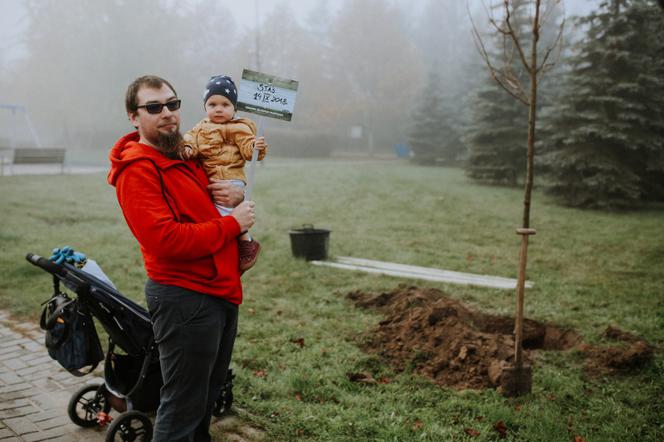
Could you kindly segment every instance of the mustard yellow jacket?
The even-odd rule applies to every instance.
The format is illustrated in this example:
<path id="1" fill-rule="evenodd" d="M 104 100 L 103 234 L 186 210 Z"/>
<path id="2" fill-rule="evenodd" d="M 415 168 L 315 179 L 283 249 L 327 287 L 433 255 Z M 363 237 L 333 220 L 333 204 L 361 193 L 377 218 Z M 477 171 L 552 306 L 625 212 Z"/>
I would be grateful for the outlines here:
<path id="1" fill-rule="evenodd" d="M 200 159 L 209 179 L 217 179 L 221 180 L 236 179 L 246 182 L 244 167 L 246 161 L 251 160 L 256 129 L 255 123 L 249 119 L 241 118 L 232 120 L 221 124 L 212 122 L 206 117 L 184 135 L 184 145 L 180 152 L 180 156 L 183 160 Z M 267 147 L 259 153 L 258 159 L 262 161 L 267 151 Z"/>

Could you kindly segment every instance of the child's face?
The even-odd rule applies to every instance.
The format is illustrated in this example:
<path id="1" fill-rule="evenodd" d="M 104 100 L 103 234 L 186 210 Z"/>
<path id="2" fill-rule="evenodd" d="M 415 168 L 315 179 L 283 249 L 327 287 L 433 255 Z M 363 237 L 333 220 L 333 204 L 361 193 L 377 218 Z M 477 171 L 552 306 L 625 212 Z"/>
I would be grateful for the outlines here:
<path id="1" fill-rule="evenodd" d="M 205 103 L 205 108 L 208 118 L 214 123 L 224 123 L 231 120 L 234 117 L 235 109 L 231 101 L 227 98 L 221 95 L 211 95 Z"/>

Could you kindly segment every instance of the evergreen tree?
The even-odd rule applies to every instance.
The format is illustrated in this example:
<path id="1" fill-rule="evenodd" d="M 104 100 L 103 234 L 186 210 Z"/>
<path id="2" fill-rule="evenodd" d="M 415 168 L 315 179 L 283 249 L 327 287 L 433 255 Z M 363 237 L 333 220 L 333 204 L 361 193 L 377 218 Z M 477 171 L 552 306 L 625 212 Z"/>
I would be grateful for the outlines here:
<path id="1" fill-rule="evenodd" d="M 487 184 L 501 184 L 516 186 L 525 172 L 526 160 L 526 149 L 528 108 L 515 100 L 491 80 L 484 87 L 479 90 L 475 99 L 471 105 L 473 109 L 473 122 L 468 126 L 465 139 L 469 149 L 469 155 L 466 166 L 466 172 L 471 178 Z"/>
<path id="2" fill-rule="evenodd" d="M 444 105 L 445 100 L 441 92 L 441 79 L 437 70 L 431 70 L 427 83 L 422 93 L 420 101 L 413 113 L 413 124 L 409 136 L 409 141 L 413 154 L 413 161 L 422 165 L 456 165 L 462 154 L 462 144 L 455 129 L 452 125 L 453 117 Z"/>
<path id="3" fill-rule="evenodd" d="M 465 159 L 467 150 L 461 138 L 463 128 L 470 119 L 466 109 L 469 90 L 474 90 L 476 85 L 481 82 L 483 72 L 469 66 L 476 58 L 471 38 L 463 38 L 469 34 L 465 5 L 461 2 L 442 2 L 438 0 L 429 0 L 422 10 L 420 18 L 410 31 L 417 46 L 422 54 L 430 76 L 424 92 L 414 104 L 412 127 L 409 135 L 415 155 L 413 159 L 417 163 L 431 165 L 435 162 L 447 166 L 459 166 Z M 424 125 L 422 117 L 431 118 L 431 122 L 439 127 L 428 128 L 435 137 L 428 144 L 419 128 Z M 433 98 L 428 95 L 434 92 L 441 103 L 435 109 L 430 102 Z M 437 75 L 436 91 L 433 92 L 431 75 Z M 436 117 L 430 114 L 435 111 Z"/>
<path id="4" fill-rule="evenodd" d="M 550 191 L 559 196 L 564 203 L 572 206 L 594 208 L 625 208 L 637 206 L 643 199 L 664 199 L 664 66 L 664 20 L 653 0 L 611 0 L 600 5 L 599 9 L 581 21 L 588 26 L 588 32 L 581 42 L 578 54 L 572 57 L 564 94 L 559 101 L 546 112 L 543 128 L 542 147 L 545 153 L 542 160 L 550 178 Z"/>

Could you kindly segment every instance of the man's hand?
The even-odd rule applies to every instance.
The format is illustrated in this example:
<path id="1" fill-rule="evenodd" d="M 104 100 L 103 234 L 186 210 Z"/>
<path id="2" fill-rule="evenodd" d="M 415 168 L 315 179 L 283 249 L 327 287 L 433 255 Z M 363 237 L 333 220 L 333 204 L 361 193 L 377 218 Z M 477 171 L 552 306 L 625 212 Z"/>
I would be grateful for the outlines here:
<path id="1" fill-rule="evenodd" d="M 207 187 L 211 194 L 214 202 L 225 207 L 237 207 L 244 199 L 244 190 L 241 188 L 232 184 L 231 181 L 225 180 L 217 180 L 211 182 Z"/>
<path id="2" fill-rule="evenodd" d="M 245 201 L 240 204 L 231 211 L 230 216 L 232 216 L 236 219 L 239 224 L 241 228 L 241 232 L 244 232 L 248 230 L 253 226 L 255 221 L 254 208 L 255 203 L 252 201 Z"/>

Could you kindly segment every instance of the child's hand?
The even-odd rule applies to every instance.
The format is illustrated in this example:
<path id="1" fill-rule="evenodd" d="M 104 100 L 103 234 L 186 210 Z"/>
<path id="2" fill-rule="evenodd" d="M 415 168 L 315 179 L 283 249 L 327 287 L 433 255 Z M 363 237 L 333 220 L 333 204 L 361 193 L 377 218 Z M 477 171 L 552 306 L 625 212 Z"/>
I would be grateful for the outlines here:
<path id="1" fill-rule="evenodd" d="M 255 141 L 254 148 L 260 151 L 265 149 L 267 146 L 266 142 L 264 137 L 259 137 L 255 139 Z"/>

